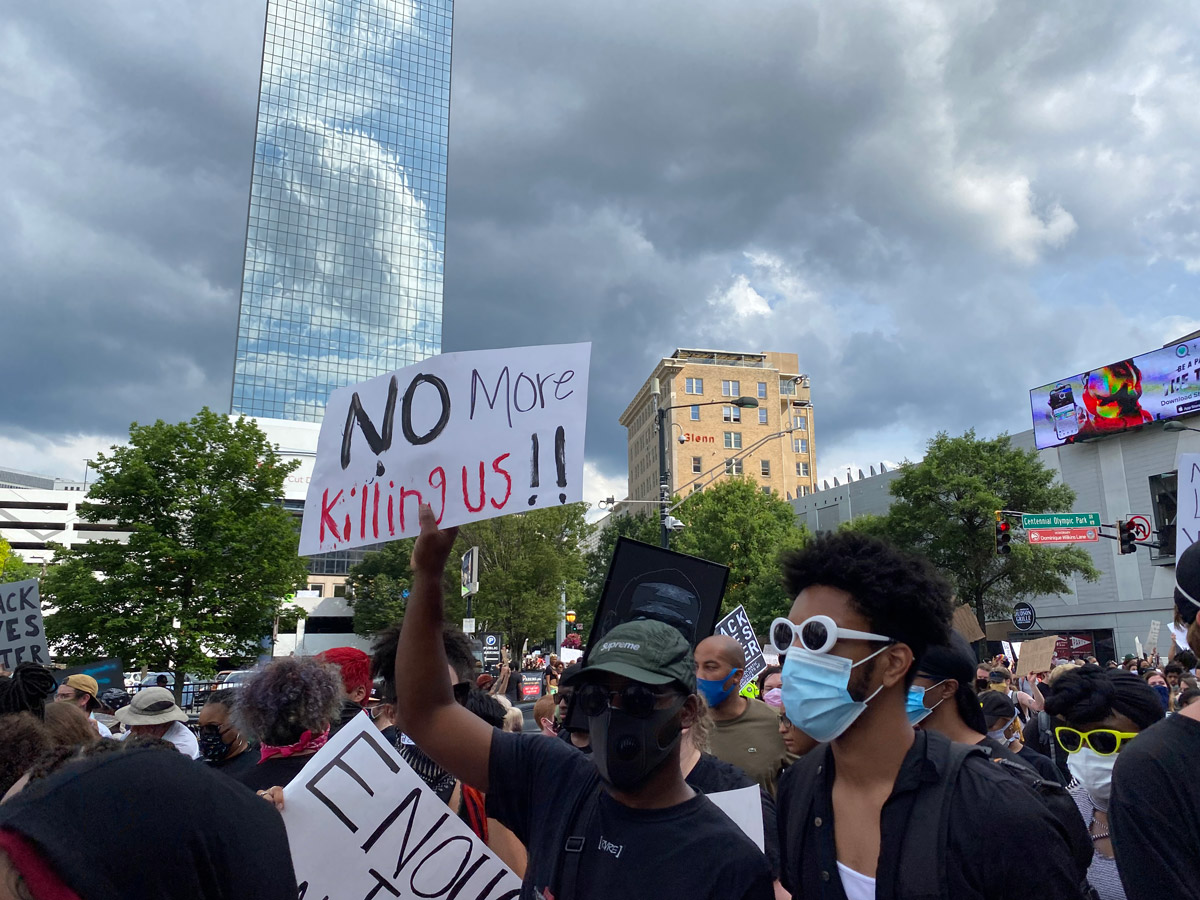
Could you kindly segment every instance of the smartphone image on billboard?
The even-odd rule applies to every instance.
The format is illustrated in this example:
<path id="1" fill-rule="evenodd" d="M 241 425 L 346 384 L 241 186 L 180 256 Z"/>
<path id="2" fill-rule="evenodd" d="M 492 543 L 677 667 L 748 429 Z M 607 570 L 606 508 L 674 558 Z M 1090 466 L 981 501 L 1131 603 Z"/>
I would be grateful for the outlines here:
<path id="1" fill-rule="evenodd" d="M 1073 397 L 1073 390 L 1070 384 L 1060 383 L 1050 392 L 1049 405 L 1054 422 L 1056 435 L 1060 440 L 1064 440 L 1075 435 L 1079 432 L 1079 427 L 1076 404 Z"/>

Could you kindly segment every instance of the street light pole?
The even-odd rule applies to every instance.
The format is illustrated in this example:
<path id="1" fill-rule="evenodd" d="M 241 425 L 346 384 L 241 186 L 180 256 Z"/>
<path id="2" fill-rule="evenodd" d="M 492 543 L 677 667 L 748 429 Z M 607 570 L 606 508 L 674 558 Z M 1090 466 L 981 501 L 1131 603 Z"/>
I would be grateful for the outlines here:
<path id="1" fill-rule="evenodd" d="M 659 443 L 659 468 L 660 546 L 665 549 L 669 548 L 669 539 L 670 531 L 668 524 L 670 499 L 669 482 L 669 470 L 667 457 L 668 449 L 668 430 L 666 421 L 668 408 L 664 405 L 659 404 L 656 411 Z"/>

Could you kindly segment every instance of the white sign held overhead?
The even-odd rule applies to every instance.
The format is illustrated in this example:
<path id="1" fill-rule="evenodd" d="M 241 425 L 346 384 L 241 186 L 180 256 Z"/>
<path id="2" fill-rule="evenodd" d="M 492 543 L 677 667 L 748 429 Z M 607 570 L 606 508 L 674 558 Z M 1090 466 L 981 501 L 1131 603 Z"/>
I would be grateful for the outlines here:
<path id="1" fill-rule="evenodd" d="M 348 549 L 414 536 L 419 532 L 418 506 L 428 503 L 443 527 L 581 500 L 590 343 L 444 354 L 332 393 L 319 434 L 316 460 L 306 499 L 300 542 L 301 555 Z"/>
<path id="2" fill-rule="evenodd" d="M 419 897 L 434 900 L 511 900 L 519 895 L 521 882 L 417 776 L 365 715 L 357 715 L 320 749 L 284 789 L 285 808 L 283 814 L 301 896 L 318 900 L 360 900 L 365 897 Z"/>
<path id="3" fill-rule="evenodd" d="M 1200 540 L 1200 453 L 1184 453 L 1178 455 L 1177 462 L 1178 475 L 1177 488 L 1176 546 L 1176 558 L 1192 544 Z"/>
<path id="4" fill-rule="evenodd" d="M 15 669 L 22 662 L 32 662 L 47 665 L 50 659 L 45 637 L 42 612 L 37 578 L 0 585 L 0 667 L 10 670 Z"/>

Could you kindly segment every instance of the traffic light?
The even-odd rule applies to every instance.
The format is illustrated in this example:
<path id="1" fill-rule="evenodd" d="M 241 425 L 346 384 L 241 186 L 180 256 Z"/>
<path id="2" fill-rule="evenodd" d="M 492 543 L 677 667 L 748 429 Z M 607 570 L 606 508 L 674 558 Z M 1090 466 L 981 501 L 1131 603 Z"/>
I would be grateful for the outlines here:
<path id="1" fill-rule="evenodd" d="M 995 551 L 997 555 L 1004 556 L 1011 554 L 1011 541 L 1012 537 L 1010 524 L 1004 516 L 1003 511 L 997 510 L 995 513 Z"/>
<path id="2" fill-rule="evenodd" d="M 1123 555 L 1125 554 L 1136 553 L 1136 541 L 1132 523 L 1125 520 L 1118 520 L 1117 525 L 1119 545 L 1119 553 Z"/>
<path id="3" fill-rule="evenodd" d="M 577 632 L 576 621 L 577 618 L 575 610 L 567 610 L 565 614 L 565 620 L 571 632 Z"/>

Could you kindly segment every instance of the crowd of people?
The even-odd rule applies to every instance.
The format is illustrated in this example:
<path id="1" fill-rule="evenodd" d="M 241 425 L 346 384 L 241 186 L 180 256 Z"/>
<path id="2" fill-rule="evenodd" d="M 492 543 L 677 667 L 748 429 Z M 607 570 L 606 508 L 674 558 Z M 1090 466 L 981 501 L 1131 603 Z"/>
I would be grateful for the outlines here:
<path id="1" fill-rule="evenodd" d="M 265 663 L 242 687 L 213 691 L 193 725 L 168 687 L 101 691 L 94 678 L 24 663 L 0 683 L 0 898 L 296 898 L 298 889 L 281 817 L 285 787 L 340 727 L 366 716 L 439 800 L 522 879 L 526 900 L 645 897 L 861 900 L 868 898 L 1088 898 L 1146 900 L 1200 895 L 1200 713 L 1194 650 L 1200 650 L 1200 544 L 1177 561 L 1176 615 L 1192 644 L 1160 669 L 1157 660 L 1058 660 L 1048 672 L 1016 676 L 1009 659 L 978 663 L 975 649 L 951 627 L 951 589 L 930 564 L 856 532 L 824 536 L 785 557 L 783 576 L 794 603 L 768 635 L 781 661 L 749 680 L 743 646 L 718 634 L 692 645 L 671 625 L 646 619 L 616 625 L 577 663 L 543 660 L 545 694 L 532 708 L 532 729 L 509 693 L 512 673 L 481 674 L 468 636 L 444 623 L 443 570 L 456 535 L 423 510 L 405 621 L 377 634 L 369 654 L 350 647 Z M 763 837 L 753 839 L 709 798 L 750 787 L 760 800 Z M 149 839 L 162 848 L 157 866 L 135 865 L 108 845 L 129 848 Z"/>

